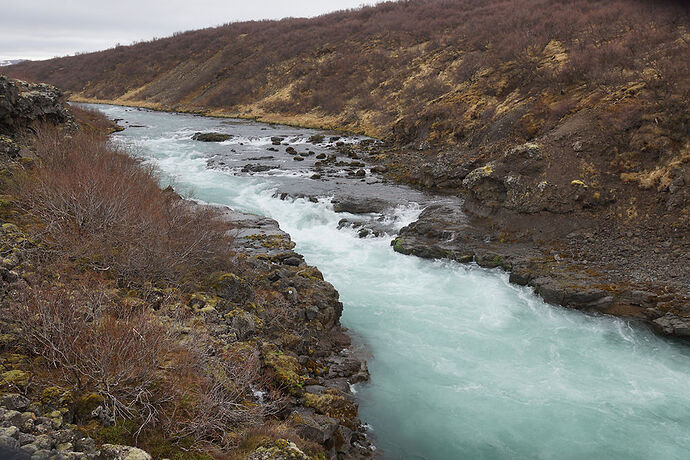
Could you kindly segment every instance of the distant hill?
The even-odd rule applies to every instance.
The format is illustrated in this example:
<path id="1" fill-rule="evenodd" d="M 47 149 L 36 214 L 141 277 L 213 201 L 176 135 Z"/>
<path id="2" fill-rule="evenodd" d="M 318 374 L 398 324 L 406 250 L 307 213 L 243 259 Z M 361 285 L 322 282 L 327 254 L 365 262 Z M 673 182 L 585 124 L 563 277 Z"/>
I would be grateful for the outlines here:
<path id="1" fill-rule="evenodd" d="M 3 66 L 7 66 L 16 64 L 26 61 L 23 59 L 16 59 L 12 60 L 0 60 L 0 67 Z"/>
<path id="2" fill-rule="evenodd" d="M 434 188 L 463 189 L 462 181 L 472 168 L 504 160 L 504 152 L 528 142 L 540 144 L 547 166 L 524 177 L 527 202 L 547 185 L 570 191 L 571 184 L 586 184 L 588 192 L 599 198 L 580 205 L 584 210 L 606 205 L 612 217 L 654 221 L 663 212 L 687 227 L 690 221 L 684 189 L 668 204 L 669 195 L 655 196 L 673 184 L 685 181 L 689 153 L 690 47 L 690 11 L 684 2 L 626 0 L 413 0 L 387 3 L 305 19 L 235 23 L 94 53 L 15 65 L 5 69 L 11 76 L 50 82 L 69 91 L 74 100 L 104 101 L 162 109 L 255 117 L 271 121 L 347 129 L 385 138 L 393 144 L 386 157 L 396 178 Z M 528 205 L 516 210 L 536 212 L 544 207 Z"/>

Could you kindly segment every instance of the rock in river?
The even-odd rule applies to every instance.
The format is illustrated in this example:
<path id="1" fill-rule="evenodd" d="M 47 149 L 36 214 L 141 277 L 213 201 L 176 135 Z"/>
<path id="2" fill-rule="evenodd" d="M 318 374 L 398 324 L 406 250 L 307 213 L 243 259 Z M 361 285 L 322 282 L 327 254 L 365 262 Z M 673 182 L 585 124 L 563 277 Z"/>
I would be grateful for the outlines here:
<path id="1" fill-rule="evenodd" d="M 214 132 L 209 133 L 205 133 L 197 132 L 192 137 L 193 140 L 204 142 L 221 142 L 226 141 L 232 138 L 232 135 Z"/>
<path id="2" fill-rule="evenodd" d="M 334 210 L 336 212 L 346 212 L 354 214 L 377 213 L 381 212 L 391 206 L 388 202 L 377 198 L 357 197 L 343 197 L 333 202 Z"/>

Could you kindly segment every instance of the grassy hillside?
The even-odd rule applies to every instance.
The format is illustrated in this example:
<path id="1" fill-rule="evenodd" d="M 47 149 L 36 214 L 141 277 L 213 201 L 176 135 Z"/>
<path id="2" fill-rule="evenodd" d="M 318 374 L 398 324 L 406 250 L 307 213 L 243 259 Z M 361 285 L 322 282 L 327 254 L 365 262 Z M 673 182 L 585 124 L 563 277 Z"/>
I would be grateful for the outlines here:
<path id="1" fill-rule="evenodd" d="M 618 203 L 611 212 L 615 217 L 639 216 L 654 220 L 658 213 L 655 196 L 683 177 L 689 156 L 690 36 L 690 11 L 683 2 L 619 0 L 417 0 L 394 2 L 307 19 L 236 23 L 95 53 L 12 66 L 8 70 L 11 76 L 47 81 L 71 92 L 73 99 L 106 101 L 157 108 L 256 117 L 311 126 L 343 128 L 381 137 L 417 153 L 410 156 L 388 155 L 397 177 L 427 186 L 456 189 L 472 167 L 491 163 L 513 147 L 529 142 L 543 143 L 547 170 L 529 179 L 534 186 L 544 182 L 566 189 L 575 179 L 588 186 L 594 206 Z M 630 204 L 630 198 L 641 190 L 651 190 L 650 199 Z M 681 202 L 679 217 L 678 225 L 688 225 L 687 206 Z M 444 172 L 434 171 L 442 163 Z"/>

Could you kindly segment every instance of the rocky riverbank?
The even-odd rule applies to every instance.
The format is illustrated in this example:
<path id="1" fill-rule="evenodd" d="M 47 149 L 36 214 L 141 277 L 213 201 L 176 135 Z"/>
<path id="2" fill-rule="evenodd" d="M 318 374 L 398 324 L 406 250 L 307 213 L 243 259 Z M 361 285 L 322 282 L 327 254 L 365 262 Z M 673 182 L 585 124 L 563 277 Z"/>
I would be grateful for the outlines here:
<path id="1" fill-rule="evenodd" d="M 289 235 L 281 230 L 275 220 L 250 214 L 224 209 L 222 218 L 232 224 L 235 244 L 239 252 L 248 256 L 247 260 L 265 281 L 267 289 L 283 295 L 298 324 L 292 327 L 300 328 L 300 337 L 283 333 L 278 344 L 262 343 L 261 352 L 264 363 L 273 370 L 276 379 L 289 388 L 293 399 L 288 410 L 290 419 L 300 436 L 329 448 L 329 455 L 334 458 L 360 458 L 372 455 L 371 443 L 367 440 L 362 423 L 357 417 L 357 401 L 351 391 L 351 385 L 370 379 L 366 364 L 339 323 L 343 306 L 334 287 L 325 280 L 317 268 L 306 264 L 300 254 L 293 251 L 294 245 Z M 225 329 L 224 334 L 234 334 L 240 339 L 259 335 L 260 325 L 273 319 L 259 311 L 245 312 L 234 314 L 229 325 L 227 318 L 218 317 L 217 327 Z"/>
<path id="2" fill-rule="evenodd" d="M 0 82 L 0 131 L 9 147 L 2 152 L 3 181 L 0 280 L 2 294 L 0 408 L 0 447 L 18 458 L 70 458 L 113 459 L 179 458 L 181 452 L 236 458 L 363 458 L 374 454 L 366 435 L 350 385 L 369 379 L 368 369 L 338 321 L 343 310 L 336 290 L 295 251 L 289 236 L 271 219 L 183 201 L 172 189 L 163 191 L 157 204 L 180 219 L 208 216 L 207 226 L 226 232 L 213 249 L 210 245 L 199 268 L 189 268 L 198 278 L 156 278 L 157 269 L 134 276 L 103 263 L 105 256 L 115 263 L 120 253 L 88 255 L 92 247 L 56 262 L 51 252 L 71 249 L 63 246 L 52 250 L 54 242 L 40 231 L 42 214 L 28 207 L 22 187 L 33 187 L 32 174 L 49 183 L 51 174 L 72 174 L 71 164 L 59 163 L 54 171 L 44 167 L 46 152 L 34 145 L 35 136 L 51 136 L 55 151 L 61 150 L 61 142 L 76 142 L 85 129 L 96 133 L 81 140 L 94 149 L 94 164 L 100 164 L 98 154 L 125 167 L 128 161 L 97 143 L 104 123 L 95 113 L 66 109 L 60 91 L 47 85 L 35 85 L 3 78 Z M 109 354 L 129 348 L 140 350 L 134 360 L 150 360 L 151 368 L 137 369 Z M 122 337 L 101 331 L 92 336 L 84 329 L 105 326 L 113 318 L 119 318 L 103 331 L 124 328 Z M 142 392 L 129 403 L 122 399 L 128 397 L 128 384 Z M 58 355 L 46 354 L 43 343 L 60 350 Z M 32 318 L 43 318 L 51 327 L 41 328 Z M 59 309 L 63 302 L 76 302 L 65 311 Z M 188 417 L 178 429 L 176 417 Z M 139 418 L 143 411 L 151 411 L 148 420 Z M 55 127 L 44 133 L 41 122 Z M 73 380 L 70 369 L 83 375 Z M 211 260 L 218 254 L 231 260 Z M 176 238 L 170 228 L 166 238 Z M 195 248 L 187 246 L 181 257 Z M 92 372 L 103 376 L 92 381 Z"/>
<path id="3" fill-rule="evenodd" d="M 357 215 L 344 218 L 339 225 L 357 228 L 361 237 L 391 234 L 392 228 L 384 222 L 384 213 L 405 202 L 416 201 L 425 209 L 417 222 L 403 229 L 393 243 L 395 251 L 427 258 L 445 258 L 510 271 L 512 283 L 530 286 L 549 303 L 593 312 L 643 320 L 661 334 L 685 338 L 690 332 L 688 320 L 690 293 L 687 286 L 690 248 L 682 220 L 688 197 L 686 170 L 681 163 L 668 173 L 669 183 L 654 202 L 646 192 L 636 197 L 635 190 L 620 189 L 613 191 L 600 182 L 587 182 L 580 179 L 570 156 L 578 158 L 589 144 L 571 133 L 574 141 L 563 165 L 557 159 L 554 145 L 548 138 L 508 149 L 489 160 L 480 157 L 458 164 L 454 154 L 430 153 L 426 161 L 419 162 L 419 152 L 402 149 L 381 141 L 368 139 L 352 144 L 331 136 L 310 139 L 306 145 L 292 144 L 287 136 L 274 136 L 271 154 L 241 168 L 232 165 L 225 155 L 219 154 L 207 163 L 213 169 L 233 169 L 238 174 L 268 174 L 272 171 L 293 172 L 292 162 L 282 162 L 283 158 L 300 157 L 299 172 L 305 176 L 297 186 L 286 185 L 278 190 L 282 198 L 306 197 L 316 200 L 331 195 L 335 211 Z M 398 198 L 391 193 L 393 183 L 409 183 L 420 191 L 413 193 L 401 187 Z M 649 215 L 671 213 L 655 222 L 650 222 Z"/>
<path id="4" fill-rule="evenodd" d="M 562 178 L 569 165 L 558 165 L 548 152 L 548 144 L 530 143 L 511 149 L 491 162 L 471 161 L 461 165 L 445 164 L 442 155 L 429 163 L 412 165 L 403 175 L 424 188 L 465 196 L 464 203 L 429 207 L 421 215 L 418 221 L 403 229 L 392 244 L 396 251 L 426 258 L 445 258 L 489 268 L 499 267 L 511 272 L 510 282 L 530 286 L 549 303 L 589 311 L 644 320 L 661 334 L 685 338 L 690 337 L 690 245 L 682 218 L 687 207 L 689 178 L 686 168 L 680 163 L 671 175 L 675 177 L 655 202 L 646 201 L 649 197 L 642 194 L 630 197 L 607 189 L 604 184 L 588 184 L 578 179 L 563 183 Z M 638 203 L 640 208 L 630 207 L 626 216 L 616 215 L 617 208 L 630 202 Z M 399 174 L 402 168 L 399 158 L 393 165 Z M 648 220 L 652 212 L 660 216 L 656 222 Z M 575 141 L 573 149 L 582 149 L 582 142 Z M 637 217 L 646 208 L 646 218 Z"/>
<path id="5" fill-rule="evenodd" d="M 509 271 L 511 283 L 530 286 L 549 303 L 591 312 L 608 314 L 642 320 L 664 335 L 686 338 L 690 335 L 689 246 L 683 230 L 670 217 L 654 224 L 612 215 L 618 203 L 628 199 L 607 189 L 601 184 L 588 184 L 578 178 L 564 184 L 561 179 L 568 174 L 569 165 L 556 165 L 548 144 L 528 143 L 508 150 L 488 163 L 477 159 L 459 165 L 450 157 L 438 155 L 423 164 L 416 161 L 417 153 L 407 153 L 383 142 L 370 140 L 357 144 L 334 144 L 326 146 L 332 153 L 321 155 L 323 160 L 308 161 L 301 167 L 311 171 L 311 179 L 323 182 L 337 180 L 340 184 L 361 183 L 409 182 L 421 190 L 435 193 L 415 196 L 424 208 L 418 221 L 402 229 L 392 244 L 396 251 L 425 258 L 443 258 Z M 357 228 L 361 237 L 379 236 L 392 231 L 383 222 L 383 213 L 401 203 L 390 197 L 370 192 L 363 184 L 358 195 L 349 194 L 345 185 L 333 189 L 334 210 L 360 216 L 344 218 L 339 225 Z M 672 181 L 665 191 L 668 199 L 659 204 L 681 215 L 688 197 L 686 170 L 679 164 Z M 280 196 L 320 198 L 318 187 L 303 187 L 299 193 L 285 193 Z M 276 145 L 288 145 L 286 154 L 294 155 L 298 152 L 280 138 Z M 572 149 L 581 150 L 587 147 L 580 141 L 575 141 Z M 242 170 L 248 175 L 257 170 Z M 220 167 L 211 161 L 208 167 Z"/>

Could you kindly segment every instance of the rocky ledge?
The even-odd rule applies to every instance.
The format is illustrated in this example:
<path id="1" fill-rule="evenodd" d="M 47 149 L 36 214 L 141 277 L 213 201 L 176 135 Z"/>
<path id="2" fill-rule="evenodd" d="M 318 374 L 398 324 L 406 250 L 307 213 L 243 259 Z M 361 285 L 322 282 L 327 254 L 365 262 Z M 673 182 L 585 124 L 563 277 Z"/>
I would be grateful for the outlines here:
<path id="1" fill-rule="evenodd" d="M 47 84 L 35 84 L 22 81 L 9 79 L 4 76 L 0 75 L 0 153 L 14 155 L 19 152 L 19 147 L 14 141 L 35 123 L 43 121 L 75 127 L 73 118 L 69 110 L 65 105 L 63 93 L 55 87 Z"/>
<path id="2" fill-rule="evenodd" d="M 372 443 L 367 439 L 365 427 L 358 417 L 358 404 L 351 390 L 351 385 L 369 380 L 369 373 L 361 352 L 351 341 L 339 322 L 343 307 L 336 289 L 324 279 L 320 271 L 305 262 L 303 256 L 293 250 L 295 245 L 275 220 L 222 207 L 222 218 L 233 226 L 234 247 L 242 254 L 255 272 L 263 274 L 264 282 L 271 290 L 282 294 L 299 320 L 302 338 L 283 334 L 279 343 L 263 342 L 260 348 L 261 357 L 266 367 L 271 370 L 277 383 L 288 388 L 291 395 L 287 418 L 301 437 L 326 447 L 330 458 L 349 459 L 370 457 L 373 453 Z M 260 311 L 250 309 L 236 310 L 225 314 L 209 304 L 199 303 L 196 308 L 204 311 L 206 321 L 214 323 L 215 332 L 226 338 L 229 342 L 256 339 L 267 335 L 266 324 L 273 320 Z M 279 447 L 292 451 L 287 444 L 264 448 L 250 458 L 282 458 L 265 456 Z"/>
<path id="3" fill-rule="evenodd" d="M 582 310 L 644 320 L 660 333 L 690 339 L 690 297 L 686 282 L 690 277 L 688 264 L 669 264 L 665 252 L 639 253 L 606 226 L 573 231 L 558 245 L 532 237 L 505 233 L 486 225 L 486 221 L 466 214 L 460 205 L 445 205 L 427 207 L 416 222 L 402 229 L 392 244 L 395 251 L 424 258 L 453 260 L 463 263 L 473 263 L 486 268 L 499 268 L 510 272 L 510 282 L 520 285 L 533 287 L 536 293 L 549 303 Z M 673 247 L 660 241 L 659 247 Z"/>
<path id="4" fill-rule="evenodd" d="M 137 447 L 107 444 L 97 447 L 94 440 L 79 430 L 65 422 L 65 413 L 58 410 L 46 412 L 42 404 L 34 402 L 19 394 L 7 393 L 2 396 L 0 411 L 0 458 L 15 460 L 41 459 L 64 460 L 92 459 L 97 460 L 151 460 L 152 456 Z"/>

